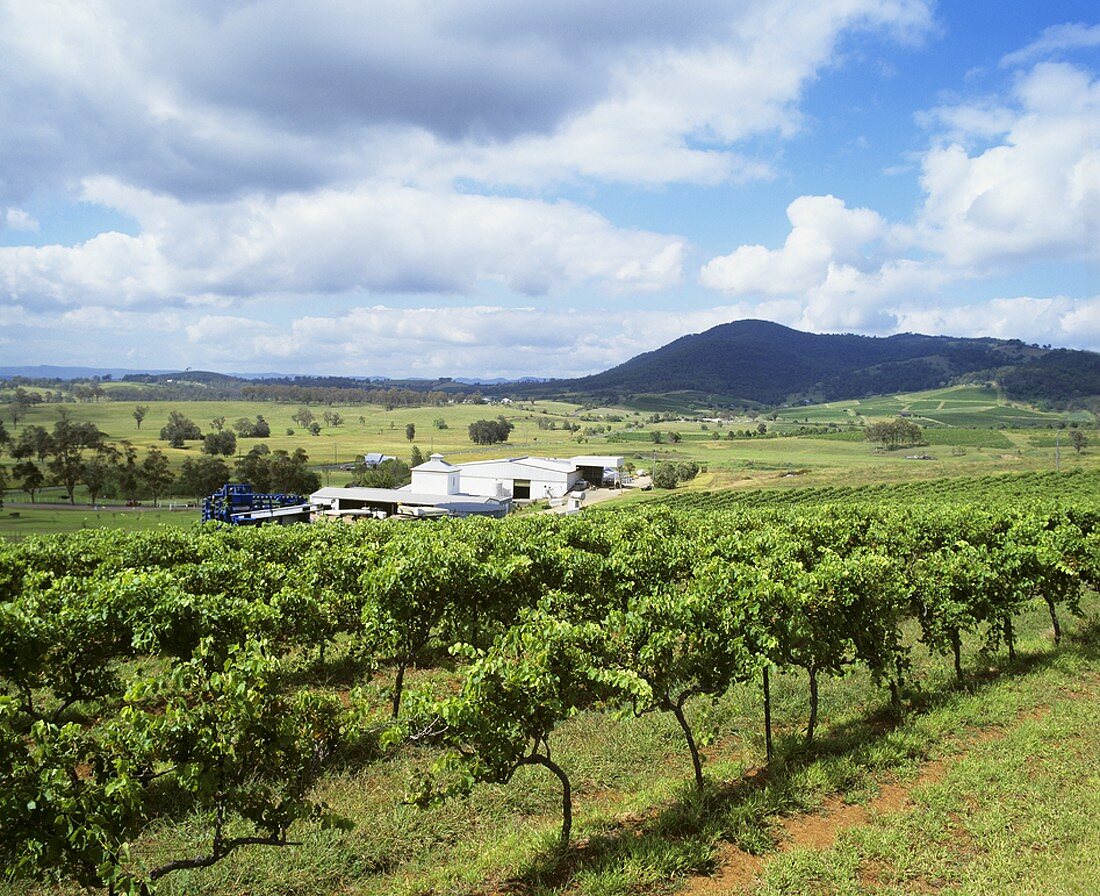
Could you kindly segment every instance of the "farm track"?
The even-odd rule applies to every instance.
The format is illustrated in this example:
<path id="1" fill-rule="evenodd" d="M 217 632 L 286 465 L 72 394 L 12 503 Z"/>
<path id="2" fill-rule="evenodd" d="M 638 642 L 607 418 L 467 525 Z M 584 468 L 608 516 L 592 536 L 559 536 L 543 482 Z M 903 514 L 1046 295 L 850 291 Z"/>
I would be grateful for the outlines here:
<path id="1" fill-rule="evenodd" d="M 883 821 L 914 810 L 917 804 L 913 796 L 924 788 L 941 783 L 955 766 L 971 755 L 975 747 L 1005 739 L 1018 725 L 1028 722 L 1041 722 L 1051 714 L 1053 706 L 1051 702 L 1043 702 L 1021 710 L 1012 726 L 975 726 L 968 728 L 951 743 L 952 751 L 947 755 L 923 762 L 917 768 L 915 777 L 901 781 L 895 776 L 886 776 L 878 785 L 878 794 L 866 803 L 849 803 L 836 793 L 827 797 L 812 811 L 784 816 L 777 820 L 776 831 L 779 847 L 765 854 L 755 855 L 729 843 L 720 843 L 717 852 L 718 867 L 712 874 L 691 876 L 680 892 L 690 896 L 740 896 L 754 892 L 770 862 L 795 850 L 828 850 L 846 832 Z M 1077 688 L 1062 688 L 1058 695 L 1060 699 L 1083 700 L 1100 700 L 1100 675 L 1094 674 L 1080 682 Z M 749 778 L 766 774 L 766 769 L 758 768 L 746 773 Z"/>

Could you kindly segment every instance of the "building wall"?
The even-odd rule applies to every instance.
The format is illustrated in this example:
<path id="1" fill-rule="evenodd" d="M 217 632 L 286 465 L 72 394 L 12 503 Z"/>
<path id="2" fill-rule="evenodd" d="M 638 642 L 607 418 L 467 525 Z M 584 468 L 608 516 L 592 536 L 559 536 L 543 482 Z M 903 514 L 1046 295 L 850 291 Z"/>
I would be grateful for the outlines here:
<path id="1" fill-rule="evenodd" d="M 441 471 L 421 471 L 413 470 L 412 475 L 412 492 L 439 495 L 451 495 L 460 493 L 462 490 L 460 486 L 461 481 L 459 470 L 447 472 Z"/>
<path id="2" fill-rule="evenodd" d="M 580 477 L 580 473 L 550 470 L 521 463 L 502 462 L 491 464 L 480 464 L 469 467 L 461 467 L 460 487 L 462 492 L 467 494 L 489 496 L 515 496 L 515 480 L 530 481 L 530 499 L 537 500 L 549 497 L 560 497 L 570 490 Z"/>

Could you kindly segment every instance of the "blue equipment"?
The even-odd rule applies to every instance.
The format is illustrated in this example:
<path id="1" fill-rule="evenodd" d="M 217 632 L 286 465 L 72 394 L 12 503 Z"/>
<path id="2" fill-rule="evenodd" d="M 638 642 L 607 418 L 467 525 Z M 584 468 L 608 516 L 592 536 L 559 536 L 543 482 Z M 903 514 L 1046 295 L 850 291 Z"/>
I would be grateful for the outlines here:
<path id="1" fill-rule="evenodd" d="M 202 513 L 203 522 L 214 520 L 234 525 L 250 525 L 259 521 L 256 516 L 249 516 L 257 511 L 272 511 L 284 508 L 301 508 L 305 513 L 308 520 L 309 504 L 299 494 L 268 494 L 254 493 L 251 485 L 246 483 L 232 484 L 228 483 L 203 500 Z M 264 514 L 267 518 L 271 519 L 271 514 Z"/>

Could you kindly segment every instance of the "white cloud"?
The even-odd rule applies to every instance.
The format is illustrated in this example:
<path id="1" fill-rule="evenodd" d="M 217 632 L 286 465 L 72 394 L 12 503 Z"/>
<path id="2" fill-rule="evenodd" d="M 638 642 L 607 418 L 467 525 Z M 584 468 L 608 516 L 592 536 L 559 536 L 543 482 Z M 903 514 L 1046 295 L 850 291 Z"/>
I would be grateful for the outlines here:
<path id="1" fill-rule="evenodd" d="M 64 184 L 101 174 L 182 199 L 234 198 L 257 190 L 306 191 L 368 178 L 413 176 L 419 184 L 459 178 L 497 185 L 537 186 L 573 178 L 639 183 L 702 182 L 770 176 L 770 161 L 739 155 L 735 143 L 759 135 L 789 135 L 801 127 L 800 99 L 822 68 L 836 62 L 838 41 L 851 32 L 874 31 L 901 42 L 917 39 L 931 27 L 930 0 L 738 0 L 671 7 L 656 0 L 469 4 L 464 2 L 356 4 L 325 0 L 306 6 L 286 0 L 208 6 L 171 0 L 143 6 L 112 0 L 97 2 L 11 0 L 0 11 L 0 155 L 0 194 L 19 196 L 45 182 Z"/>
<path id="2" fill-rule="evenodd" d="M 584 283 L 612 290 L 648 291 L 673 287 L 680 278 L 683 244 L 677 237 L 617 228 L 596 213 L 571 203 L 432 192 L 412 188 L 368 186 L 267 198 L 257 196 L 215 205 L 181 202 L 128 187 L 108 178 L 88 182 L 85 196 L 133 215 L 142 227 L 138 237 L 108 232 L 75 247 L 0 247 L 0 283 L 6 293 L 29 303 L 45 301 L 64 305 L 91 301 L 109 305 L 132 305 L 150 302 L 199 303 L 258 295 L 371 292 L 474 292 L 484 283 L 498 283 L 515 293 L 534 296 Z"/>
<path id="3" fill-rule="evenodd" d="M 1013 117 L 1004 123 L 1004 140 L 972 156 L 958 141 L 933 146 L 923 158 L 921 183 L 926 195 L 918 214 L 913 238 L 923 249 L 933 251 L 954 267 L 981 267 L 1039 259 L 1100 259 L 1100 130 L 1090 124 L 1100 120 L 1100 82 L 1081 69 L 1064 64 L 1041 63 L 1015 84 Z M 965 117 L 968 108 L 964 104 L 955 110 L 954 121 Z"/>
<path id="4" fill-rule="evenodd" d="M 788 206 L 787 213 L 792 228 L 782 248 L 772 251 L 761 245 L 741 246 L 731 254 L 714 258 L 703 267 L 700 278 L 703 285 L 735 295 L 788 295 L 806 292 L 823 283 L 838 265 L 849 267 L 860 261 L 864 247 L 885 234 L 885 221 L 875 212 L 867 208 L 848 209 L 843 201 L 830 196 L 801 196 Z"/>
<path id="5" fill-rule="evenodd" d="M 4 220 L 6 227 L 11 230 L 20 231 L 35 232 L 39 230 L 39 222 L 22 209 L 11 207 L 5 210 Z"/>
<path id="6" fill-rule="evenodd" d="M 1021 336 L 1031 333 L 1045 341 L 1097 341 L 1086 323 L 1095 306 L 1094 300 L 1051 299 L 999 299 L 988 306 L 958 307 L 944 295 L 948 289 L 1039 263 L 1094 264 L 1100 260 L 1100 116 L 1100 82 L 1088 71 L 1063 63 L 1041 63 L 1016 78 L 1007 97 L 985 97 L 935 109 L 920 118 L 936 132 L 921 161 L 923 198 L 910 223 L 888 223 L 870 209 L 849 209 L 837 197 L 802 196 L 787 208 L 792 227 L 782 248 L 744 245 L 703 265 L 699 278 L 702 285 L 738 296 L 777 296 L 798 302 L 802 310 L 792 324 L 816 331 L 842 329 L 880 332 L 909 329 Z M 1029 315 L 1041 306 L 1049 323 L 1037 325 Z M 1068 321 L 1087 321 L 1075 335 Z"/>
<path id="7" fill-rule="evenodd" d="M 1067 23 L 1046 28 L 1037 40 L 1018 50 L 1003 57 L 1001 61 L 1002 66 L 1014 66 L 1029 63 L 1055 54 L 1065 50 L 1094 48 L 1100 46 L 1100 25 L 1088 25 L 1084 23 Z"/>
<path id="8" fill-rule="evenodd" d="M 935 308 L 912 306 L 896 308 L 898 329 L 916 332 L 965 336 L 986 336 L 1009 339 L 1020 338 L 1030 342 L 1075 346 L 1100 350 L 1100 295 L 1084 299 L 1061 296 L 1042 298 L 1029 297 L 999 298 L 977 304 Z"/>

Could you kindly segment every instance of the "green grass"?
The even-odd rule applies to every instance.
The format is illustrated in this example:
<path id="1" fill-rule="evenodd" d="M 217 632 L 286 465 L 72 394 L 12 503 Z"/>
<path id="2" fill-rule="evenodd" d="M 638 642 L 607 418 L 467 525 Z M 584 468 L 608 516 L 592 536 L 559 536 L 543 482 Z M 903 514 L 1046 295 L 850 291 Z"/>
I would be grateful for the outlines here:
<path id="1" fill-rule="evenodd" d="M 842 832 L 831 849 L 791 849 L 767 864 L 757 893 L 763 896 L 817 896 L 821 894 L 941 892 L 955 894 L 1096 894 L 1100 852 L 1096 824 L 1100 814 L 1100 680 L 1095 642 L 1084 642 L 1078 650 L 1039 664 L 1040 669 L 1025 678 L 999 681 L 977 697 L 957 702 L 914 722 L 913 729 L 924 736 L 944 739 L 948 761 L 943 779 L 917 784 L 910 793 L 911 809 L 873 816 L 870 823 Z M 987 736 L 957 737 L 969 726 L 982 726 Z"/>
<path id="2" fill-rule="evenodd" d="M 108 528 L 132 531 L 149 529 L 164 525 L 176 527 L 188 527 L 199 524 L 201 517 L 199 508 L 181 508 L 177 510 L 94 510 L 90 507 L 79 506 L 74 509 L 23 509 L 17 504 L 8 503 L 0 512 L 0 538 L 15 539 L 32 535 L 71 532 L 89 528 Z"/>

